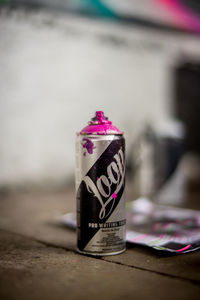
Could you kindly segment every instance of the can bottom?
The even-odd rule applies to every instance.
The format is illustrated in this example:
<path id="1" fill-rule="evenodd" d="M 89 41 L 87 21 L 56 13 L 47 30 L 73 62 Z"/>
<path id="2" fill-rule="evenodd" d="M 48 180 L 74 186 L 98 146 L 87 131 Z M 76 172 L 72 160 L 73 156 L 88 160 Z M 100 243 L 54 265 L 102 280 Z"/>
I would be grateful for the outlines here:
<path id="1" fill-rule="evenodd" d="M 93 256 L 99 256 L 97 257 L 104 256 L 110 256 L 120 254 L 124 252 L 125 250 L 126 252 L 126 246 L 125 248 L 119 251 L 113 252 L 104 253 L 98 252 L 100 253 L 96 252 L 92 252 L 79 250 L 77 247 L 77 252 L 81 253 L 82 254 Z"/>

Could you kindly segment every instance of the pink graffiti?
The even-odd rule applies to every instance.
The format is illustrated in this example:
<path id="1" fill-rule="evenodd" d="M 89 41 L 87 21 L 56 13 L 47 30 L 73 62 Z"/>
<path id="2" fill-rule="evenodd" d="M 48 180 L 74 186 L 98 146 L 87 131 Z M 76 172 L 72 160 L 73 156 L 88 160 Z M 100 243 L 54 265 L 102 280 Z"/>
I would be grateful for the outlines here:
<path id="1" fill-rule="evenodd" d="M 117 198 L 117 194 L 115 192 L 112 194 L 112 198 L 115 199 Z"/>
<path id="2" fill-rule="evenodd" d="M 142 235 L 135 237 L 137 238 L 132 239 L 133 243 L 135 241 L 138 241 L 144 239 L 147 235 L 148 234 L 144 234 Z"/>
<path id="3" fill-rule="evenodd" d="M 195 13 L 192 13 L 192 10 L 187 9 L 181 2 L 180 0 L 153 0 L 155 1 L 162 5 L 167 9 L 171 12 L 171 18 L 172 16 L 174 22 L 179 26 L 183 28 L 188 28 L 200 33 L 200 23 L 199 19 Z"/>
<path id="4" fill-rule="evenodd" d="M 191 244 L 187 245 L 186 247 L 176 250 L 176 252 L 181 252 L 186 250 L 191 247 Z"/>

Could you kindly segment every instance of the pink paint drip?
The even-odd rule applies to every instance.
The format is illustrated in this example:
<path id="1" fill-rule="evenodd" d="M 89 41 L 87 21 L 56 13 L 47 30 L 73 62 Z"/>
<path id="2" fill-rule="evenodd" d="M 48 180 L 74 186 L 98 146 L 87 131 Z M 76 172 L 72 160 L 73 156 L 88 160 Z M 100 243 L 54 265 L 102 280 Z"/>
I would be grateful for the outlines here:
<path id="1" fill-rule="evenodd" d="M 181 252 L 186 250 L 191 247 L 191 244 L 187 245 L 186 247 L 176 250 L 176 252 Z"/>
<path id="2" fill-rule="evenodd" d="M 116 134 L 121 135 L 124 133 L 112 124 L 112 122 L 108 120 L 104 117 L 104 113 L 101 111 L 96 111 L 95 119 L 94 117 L 89 123 L 89 125 L 83 128 L 80 133 L 82 135 L 103 135 Z"/>

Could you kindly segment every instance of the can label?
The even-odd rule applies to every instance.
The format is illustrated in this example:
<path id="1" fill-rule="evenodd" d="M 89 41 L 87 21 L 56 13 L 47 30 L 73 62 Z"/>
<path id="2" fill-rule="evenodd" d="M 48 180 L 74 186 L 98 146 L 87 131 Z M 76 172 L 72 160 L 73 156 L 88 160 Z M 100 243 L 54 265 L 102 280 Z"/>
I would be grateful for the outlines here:
<path id="1" fill-rule="evenodd" d="M 78 242 L 78 249 L 84 252 L 94 254 L 108 254 L 123 251 L 125 248 L 125 226 L 126 222 L 125 215 L 125 199 L 124 195 L 125 177 L 125 145 L 123 137 L 114 135 L 101 137 L 79 136 L 78 139 L 76 152 L 77 156 L 77 205 L 77 220 Z M 90 145 L 89 151 L 85 143 Z"/>

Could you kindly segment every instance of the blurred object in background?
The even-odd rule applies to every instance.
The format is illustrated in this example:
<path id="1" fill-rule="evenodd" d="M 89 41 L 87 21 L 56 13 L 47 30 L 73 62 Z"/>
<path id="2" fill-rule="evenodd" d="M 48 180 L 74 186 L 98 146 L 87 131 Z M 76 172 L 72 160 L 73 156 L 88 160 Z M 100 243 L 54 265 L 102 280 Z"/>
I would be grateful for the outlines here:
<path id="1" fill-rule="evenodd" d="M 181 63 L 179 63 L 175 70 L 175 81 L 174 90 L 175 96 L 175 112 L 176 117 L 180 119 L 185 124 L 187 131 L 187 137 L 185 143 L 185 151 L 188 152 L 190 151 L 198 153 L 200 156 L 200 136 L 199 132 L 200 124 L 200 59 L 196 60 L 186 60 Z"/>
<path id="2" fill-rule="evenodd" d="M 180 122 L 176 120 L 168 120 L 164 122 L 155 122 L 147 126 L 146 127 L 133 145 L 132 149 L 133 153 L 132 158 L 132 167 L 133 181 L 135 182 L 134 187 L 138 194 L 137 196 L 149 197 L 153 200 L 163 187 L 174 174 L 184 152 L 184 142 L 185 134 L 184 125 Z"/>
<path id="3" fill-rule="evenodd" d="M 156 200 L 161 203 L 183 204 L 188 193 L 200 190 L 200 137 L 199 130 L 200 122 L 199 118 L 200 108 L 200 60 L 194 56 L 189 59 L 183 56 L 179 60 L 174 68 L 173 83 L 174 88 L 173 95 L 174 99 L 173 110 L 173 116 L 181 121 L 179 122 L 166 122 L 158 125 L 153 129 L 148 128 L 146 132 L 148 133 L 142 141 L 139 155 L 140 159 L 138 175 L 136 173 L 136 182 L 139 189 L 139 196 L 146 196 Z"/>
<path id="4" fill-rule="evenodd" d="M 200 59 L 186 59 L 180 63 L 178 65 L 175 70 L 175 83 L 174 87 L 175 101 L 175 115 L 185 124 L 187 133 L 185 143 L 185 153 L 188 153 L 188 160 L 189 164 L 187 176 L 187 188 L 195 190 L 200 188 L 200 136 L 199 132 L 200 124 L 200 65 Z"/>

